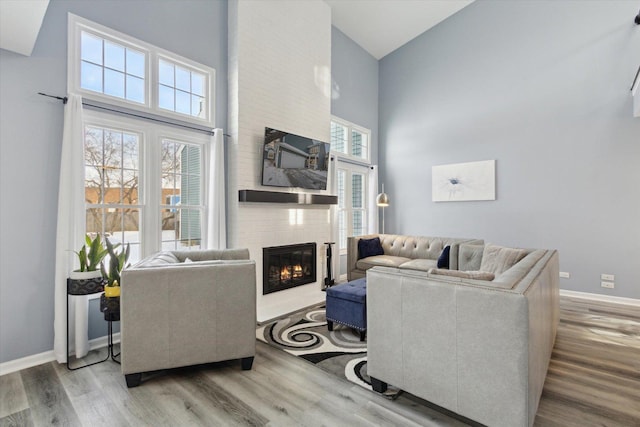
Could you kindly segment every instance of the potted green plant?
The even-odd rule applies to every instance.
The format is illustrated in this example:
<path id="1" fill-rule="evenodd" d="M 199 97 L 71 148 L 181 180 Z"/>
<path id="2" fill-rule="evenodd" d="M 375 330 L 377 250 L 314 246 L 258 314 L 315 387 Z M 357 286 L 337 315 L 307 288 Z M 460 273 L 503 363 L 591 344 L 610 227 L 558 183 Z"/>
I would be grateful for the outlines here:
<path id="1" fill-rule="evenodd" d="M 68 293 L 74 295 L 86 295 L 103 291 L 104 281 L 102 273 L 98 268 L 108 252 L 104 246 L 100 235 L 97 233 L 93 239 L 88 235 L 85 236 L 85 243 L 79 251 L 75 252 L 78 257 L 80 268 L 71 272 L 68 279 Z"/>
<path id="2" fill-rule="evenodd" d="M 103 276 L 106 279 L 107 283 L 104 288 L 106 297 L 116 297 L 120 295 L 120 274 L 123 269 L 128 266 L 127 262 L 130 255 L 130 247 L 129 243 L 119 251 L 117 249 L 122 245 L 118 244 L 114 245 L 105 237 L 107 251 L 109 258 L 109 264 L 107 269 L 103 260 L 100 264 L 100 268 Z"/>

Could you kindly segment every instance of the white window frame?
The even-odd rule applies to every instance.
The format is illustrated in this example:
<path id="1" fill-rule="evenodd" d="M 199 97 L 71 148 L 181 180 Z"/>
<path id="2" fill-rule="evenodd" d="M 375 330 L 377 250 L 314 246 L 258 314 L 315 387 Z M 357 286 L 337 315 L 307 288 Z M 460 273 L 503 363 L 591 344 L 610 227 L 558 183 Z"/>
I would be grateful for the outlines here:
<path id="1" fill-rule="evenodd" d="M 340 169 L 347 171 L 347 178 L 345 182 L 345 201 L 349 204 L 343 209 L 346 210 L 347 237 L 353 236 L 353 223 L 352 218 L 353 214 L 352 199 L 352 190 L 351 177 L 353 173 L 360 173 L 364 176 L 363 191 L 363 219 L 365 226 L 365 235 L 368 229 L 369 213 L 372 208 L 374 210 L 373 201 L 369 199 L 370 172 L 371 166 L 371 131 L 363 127 L 332 115 L 330 120 L 347 128 L 347 153 L 340 152 L 331 150 L 331 154 L 336 157 L 336 175 Z M 346 154 L 352 152 L 352 132 L 355 130 L 360 133 L 367 135 L 368 140 L 366 153 L 367 159 L 349 154 Z M 340 255 L 347 255 L 347 248 L 340 244 L 339 248 Z M 340 240 L 339 220 L 336 224 L 336 235 Z M 338 211 L 343 210 L 338 206 Z"/>
<path id="2" fill-rule="evenodd" d="M 347 128 L 346 153 L 336 151 L 332 151 L 332 153 L 344 159 L 348 159 L 355 162 L 369 165 L 371 161 L 371 131 L 363 127 L 332 115 L 331 117 L 331 121 L 343 126 Z M 353 131 L 357 131 L 359 133 L 367 135 L 367 141 L 366 158 L 364 157 L 356 156 L 352 154 Z"/>
<path id="3" fill-rule="evenodd" d="M 138 204 L 140 211 L 140 259 L 162 250 L 161 209 L 166 208 L 161 198 L 161 142 L 163 138 L 201 146 L 201 204 L 195 208 L 200 209 L 202 217 L 202 230 L 201 247 L 206 248 L 207 227 L 206 218 L 207 211 L 206 202 L 208 183 L 206 178 L 210 172 L 209 158 L 210 138 L 205 134 L 163 125 L 148 121 L 86 109 L 84 113 L 83 129 L 87 126 L 105 127 L 135 133 L 141 135 L 139 150 L 139 175 Z M 84 180 L 79 185 L 85 185 Z"/>
<path id="4" fill-rule="evenodd" d="M 110 104 L 121 108 L 135 110 L 165 117 L 176 120 L 215 128 L 215 113 L 214 109 L 215 83 L 216 74 L 214 69 L 158 47 L 70 13 L 68 17 L 68 61 L 67 84 L 69 92 L 78 93 L 85 99 Z M 144 104 L 113 96 L 81 88 L 81 34 L 84 31 L 104 39 L 141 52 L 145 55 L 145 100 Z M 159 108 L 158 103 L 158 68 L 160 59 L 174 63 L 174 64 L 205 75 L 206 115 L 202 118 Z"/>

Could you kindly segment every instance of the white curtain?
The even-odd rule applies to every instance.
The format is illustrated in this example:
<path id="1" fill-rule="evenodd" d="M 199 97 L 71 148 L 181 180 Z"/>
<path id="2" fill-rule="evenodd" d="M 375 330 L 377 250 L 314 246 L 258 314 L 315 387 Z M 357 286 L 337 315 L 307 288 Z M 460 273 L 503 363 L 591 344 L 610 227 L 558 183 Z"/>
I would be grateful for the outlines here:
<path id="1" fill-rule="evenodd" d="M 222 129 L 215 129 L 214 134 L 211 138 L 209 153 L 209 163 L 210 169 L 207 199 L 207 247 L 210 249 L 223 249 L 227 247 L 226 236 L 226 217 L 225 213 L 226 207 L 225 191 L 224 148 L 224 137 Z"/>
<path id="2" fill-rule="evenodd" d="M 381 191 L 378 190 L 378 165 L 371 165 L 369 168 L 368 180 L 369 184 L 368 191 L 369 208 L 368 215 L 368 234 L 375 234 L 379 232 L 379 208 L 376 204 L 376 197 Z"/>
<path id="3" fill-rule="evenodd" d="M 75 255 L 73 251 L 78 251 L 84 242 L 85 228 L 84 160 L 83 147 L 83 123 L 82 98 L 78 95 L 71 94 L 65 107 L 58 201 L 55 278 L 54 352 L 58 363 L 67 363 L 67 345 L 66 341 L 67 315 L 69 316 L 70 333 L 69 338 L 71 349 L 75 348 L 75 357 L 82 357 L 88 353 L 88 296 L 67 296 L 66 280 L 74 267 Z M 67 313 L 67 298 L 70 298 L 68 315 Z"/>

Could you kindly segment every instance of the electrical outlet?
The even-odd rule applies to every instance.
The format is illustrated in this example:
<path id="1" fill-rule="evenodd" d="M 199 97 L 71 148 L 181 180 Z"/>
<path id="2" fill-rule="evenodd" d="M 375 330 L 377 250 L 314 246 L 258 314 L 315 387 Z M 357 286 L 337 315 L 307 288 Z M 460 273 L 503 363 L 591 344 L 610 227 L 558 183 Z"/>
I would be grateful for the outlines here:
<path id="1" fill-rule="evenodd" d="M 601 280 L 608 281 L 613 281 L 615 280 L 615 276 L 612 274 L 601 274 Z"/>
<path id="2" fill-rule="evenodd" d="M 568 278 L 566 279 L 570 278 L 570 273 L 568 272 L 560 272 L 559 275 L 560 278 Z"/>
<path id="3" fill-rule="evenodd" d="M 612 282 L 608 282 L 605 281 L 601 282 L 601 287 L 613 289 L 614 287 L 614 283 Z"/>

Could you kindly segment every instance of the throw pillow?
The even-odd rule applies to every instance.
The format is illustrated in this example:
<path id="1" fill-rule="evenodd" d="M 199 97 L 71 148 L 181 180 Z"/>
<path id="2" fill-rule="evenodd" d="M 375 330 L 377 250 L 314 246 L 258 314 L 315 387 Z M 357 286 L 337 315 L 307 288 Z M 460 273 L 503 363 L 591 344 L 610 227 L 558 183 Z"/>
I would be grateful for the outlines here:
<path id="1" fill-rule="evenodd" d="M 490 272 L 482 271 L 463 271 L 443 269 L 431 268 L 428 273 L 430 274 L 439 275 L 469 279 L 474 279 L 478 280 L 491 281 L 495 279 L 495 274 Z"/>
<path id="2" fill-rule="evenodd" d="M 443 250 L 437 261 L 437 268 L 444 269 L 449 269 L 450 265 L 450 246 L 446 246 Z"/>
<path id="3" fill-rule="evenodd" d="M 371 239 L 360 239 L 358 242 L 358 259 L 379 255 L 384 255 L 384 251 L 381 244 L 379 237 L 376 237 Z"/>
<path id="4" fill-rule="evenodd" d="M 140 267 L 155 266 L 160 266 L 170 264 L 179 263 L 178 259 L 173 253 L 168 251 L 163 251 L 165 252 L 160 252 L 148 258 Z"/>
<path id="5" fill-rule="evenodd" d="M 498 275 L 509 269 L 523 258 L 526 254 L 525 249 L 508 248 L 490 244 L 488 244 L 484 247 L 480 269 L 482 271 L 487 271 Z"/>

